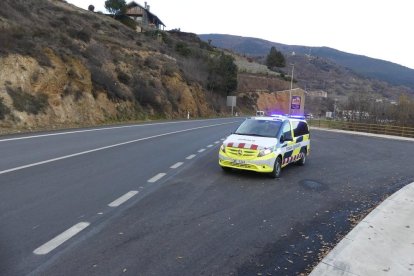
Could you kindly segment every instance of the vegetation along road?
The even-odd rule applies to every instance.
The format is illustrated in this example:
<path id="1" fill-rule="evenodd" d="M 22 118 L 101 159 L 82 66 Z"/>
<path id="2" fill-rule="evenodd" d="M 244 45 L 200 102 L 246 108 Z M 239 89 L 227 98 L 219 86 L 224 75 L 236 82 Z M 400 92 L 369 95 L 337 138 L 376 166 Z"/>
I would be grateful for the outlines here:
<path id="1" fill-rule="evenodd" d="M 178 121 L 36 134 L 31 136 L 5 136 L 0 139 L 0 249 L 0 275 L 256 275 L 287 275 L 306 274 L 343 235 L 347 233 L 358 220 L 388 195 L 414 180 L 414 172 L 406 168 L 414 162 L 414 143 L 315 130 L 311 132 L 312 152 L 305 167 L 292 165 L 283 170 L 281 179 L 275 180 L 260 174 L 245 172 L 223 172 L 218 165 L 217 154 L 222 140 L 241 123 L 242 118 L 204 120 Z"/>

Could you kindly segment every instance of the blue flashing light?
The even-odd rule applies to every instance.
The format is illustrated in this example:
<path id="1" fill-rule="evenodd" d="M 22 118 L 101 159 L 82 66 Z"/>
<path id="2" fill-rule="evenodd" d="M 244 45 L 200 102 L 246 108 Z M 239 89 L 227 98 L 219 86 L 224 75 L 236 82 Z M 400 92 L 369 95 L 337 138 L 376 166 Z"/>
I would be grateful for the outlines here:
<path id="1" fill-rule="evenodd" d="M 291 115 L 288 117 L 292 118 L 301 119 L 305 119 L 305 116 L 301 115 Z"/>

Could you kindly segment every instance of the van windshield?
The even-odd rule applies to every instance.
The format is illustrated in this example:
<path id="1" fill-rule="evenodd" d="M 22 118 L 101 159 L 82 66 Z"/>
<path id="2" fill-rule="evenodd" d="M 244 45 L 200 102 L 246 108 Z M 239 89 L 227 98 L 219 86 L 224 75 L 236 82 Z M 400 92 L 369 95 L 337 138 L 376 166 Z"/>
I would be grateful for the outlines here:
<path id="1" fill-rule="evenodd" d="M 235 132 L 234 134 L 243 135 L 257 136 L 264 137 L 270 137 L 275 138 L 283 122 L 279 121 L 267 120 L 263 120 L 247 119 L 241 124 Z"/>

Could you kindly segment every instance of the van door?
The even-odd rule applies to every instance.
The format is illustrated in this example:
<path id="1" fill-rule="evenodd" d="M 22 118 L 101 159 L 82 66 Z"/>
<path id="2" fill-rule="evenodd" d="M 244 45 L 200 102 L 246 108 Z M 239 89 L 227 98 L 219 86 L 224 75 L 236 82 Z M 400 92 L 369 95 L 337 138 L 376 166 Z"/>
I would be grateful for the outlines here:
<path id="1" fill-rule="evenodd" d="M 307 123 L 304 121 L 292 121 L 292 126 L 294 135 L 295 147 L 294 153 L 295 157 L 295 159 L 299 160 L 302 156 L 300 155 L 305 154 L 309 154 L 310 147 L 309 138 L 309 131 Z"/>
<path id="2" fill-rule="evenodd" d="M 290 163 L 293 162 L 293 155 L 294 147 L 295 143 L 290 122 L 286 121 L 282 127 L 282 131 L 281 138 L 283 137 L 282 150 L 283 155 L 282 160 L 282 168 Z"/>

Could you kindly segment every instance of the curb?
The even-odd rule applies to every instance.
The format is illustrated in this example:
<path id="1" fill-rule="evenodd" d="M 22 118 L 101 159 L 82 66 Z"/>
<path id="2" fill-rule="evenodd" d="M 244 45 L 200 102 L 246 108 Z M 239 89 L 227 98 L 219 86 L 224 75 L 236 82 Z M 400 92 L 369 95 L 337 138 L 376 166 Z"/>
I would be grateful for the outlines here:
<path id="1" fill-rule="evenodd" d="M 336 246 L 313 270 L 309 275 L 314 276 L 326 275 L 327 276 L 353 276 L 358 275 L 362 276 L 393 275 L 414 275 L 414 182 L 407 185 L 389 197 L 372 211 L 352 230 L 339 242 Z"/>
<path id="2" fill-rule="evenodd" d="M 310 126 L 310 129 L 312 129 L 324 131 L 342 133 L 356 135 L 373 137 L 377 137 L 381 138 L 399 140 L 406 141 L 410 141 L 414 142 L 414 138 L 404 137 L 400 136 L 388 135 L 380 134 L 376 134 L 364 132 L 349 131 L 336 129 L 332 129 L 317 127 Z"/>

